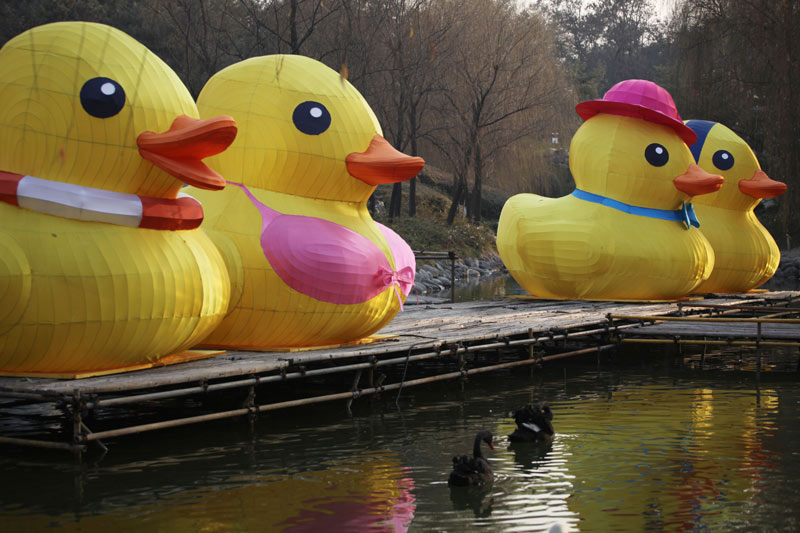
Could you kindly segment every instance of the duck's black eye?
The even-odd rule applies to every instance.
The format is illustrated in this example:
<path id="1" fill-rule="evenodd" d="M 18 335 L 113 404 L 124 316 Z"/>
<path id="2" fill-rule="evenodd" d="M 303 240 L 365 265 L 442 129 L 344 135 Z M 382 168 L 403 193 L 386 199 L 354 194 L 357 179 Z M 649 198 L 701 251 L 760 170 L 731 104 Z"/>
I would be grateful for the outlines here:
<path id="1" fill-rule="evenodd" d="M 103 77 L 98 77 L 88 80 L 83 86 L 80 93 L 81 103 L 85 111 L 91 115 L 98 118 L 108 118 L 113 116 L 120 112 L 125 103 L 125 93 L 120 84 L 113 80 Z"/>
<path id="2" fill-rule="evenodd" d="M 712 162 L 716 168 L 723 171 L 728 170 L 734 165 L 734 159 L 732 155 L 728 151 L 724 150 L 719 150 L 713 154 L 712 158 Z"/>
<path id="3" fill-rule="evenodd" d="M 651 143 L 645 150 L 645 158 L 652 166 L 660 167 L 666 164 L 669 159 L 669 155 L 667 149 L 663 146 L 657 143 Z"/>
<path id="4" fill-rule="evenodd" d="M 311 135 L 318 135 L 327 130 L 331 122 L 331 116 L 325 106 L 317 102 L 311 101 L 307 101 L 298 105 L 294 110 L 292 119 L 297 129 L 306 134 Z"/>

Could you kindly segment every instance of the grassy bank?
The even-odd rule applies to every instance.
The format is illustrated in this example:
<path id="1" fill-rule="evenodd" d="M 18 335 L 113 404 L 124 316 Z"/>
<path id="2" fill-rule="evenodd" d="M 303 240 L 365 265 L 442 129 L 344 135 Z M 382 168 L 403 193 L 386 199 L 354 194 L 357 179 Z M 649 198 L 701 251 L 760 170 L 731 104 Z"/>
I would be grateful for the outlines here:
<path id="1" fill-rule="evenodd" d="M 377 220 L 393 229 L 410 245 L 413 250 L 438 251 L 455 251 L 456 255 L 463 258 L 471 257 L 478 258 L 491 253 L 496 253 L 495 240 L 495 225 L 485 223 L 475 224 L 462 219 L 458 220 L 451 226 L 447 226 L 444 219 L 438 220 L 418 216 L 413 218 L 405 217 L 389 221 L 376 216 Z"/>
<path id="2" fill-rule="evenodd" d="M 450 199 L 435 187 L 418 181 L 417 186 L 417 214 L 413 217 L 408 217 L 408 184 L 403 184 L 402 216 L 389 220 L 387 212 L 391 194 L 391 186 L 380 186 L 375 193 L 377 208 L 372 214 L 375 220 L 392 228 L 415 250 L 438 251 L 453 251 L 460 257 L 465 258 L 470 257 L 479 258 L 489 254 L 496 254 L 495 240 L 497 220 L 488 220 L 477 223 L 469 221 L 460 212 L 452 225 L 448 226 L 446 222 L 447 214 L 450 204 Z M 497 215 L 505 198 L 498 198 Z"/>

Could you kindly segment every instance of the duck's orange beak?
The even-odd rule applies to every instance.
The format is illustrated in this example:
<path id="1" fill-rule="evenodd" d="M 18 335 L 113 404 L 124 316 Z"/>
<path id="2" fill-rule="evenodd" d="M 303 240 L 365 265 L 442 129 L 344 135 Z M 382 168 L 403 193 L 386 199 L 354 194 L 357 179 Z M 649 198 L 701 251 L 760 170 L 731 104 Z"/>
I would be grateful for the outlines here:
<path id="1" fill-rule="evenodd" d="M 346 166 L 348 171 L 352 176 L 373 186 L 404 181 L 413 178 L 423 167 L 425 163 L 422 158 L 410 156 L 400 152 L 393 147 L 381 135 L 375 135 L 366 151 L 359 153 L 351 153 L 346 158 Z"/>
<path id="2" fill-rule="evenodd" d="M 716 192 L 720 189 L 724 181 L 723 177 L 719 175 L 713 175 L 707 172 L 692 162 L 685 173 L 673 179 L 674 186 L 679 190 L 689 196 L 694 196 Z"/>
<path id="3" fill-rule="evenodd" d="M 757 170 L 750 179 L 739 181 L 738 185 L 741 192 L 754 198 L 760 199 L 774 197 L 781 195 L 786 191 L 787 187 L 785 183 L 776 181 L 769 178 L 767 174 L 761 170 Z"/>
<path id="4" fill-rule="evenodd" d="M 144 132 L 138 136 L 137 142 L 141 156 L 171 175 L 187 184 L 203 189 L 218 190 L 224 188 L 226 184 L 225 179 L 202 162 L 203 158 L 223 152 L 234 140 L 237 133 L 236 121 L 230 116 L 220 116 L 203 120 L 183 115 L 176 118 L 168 131 L 162 133 Z"/>

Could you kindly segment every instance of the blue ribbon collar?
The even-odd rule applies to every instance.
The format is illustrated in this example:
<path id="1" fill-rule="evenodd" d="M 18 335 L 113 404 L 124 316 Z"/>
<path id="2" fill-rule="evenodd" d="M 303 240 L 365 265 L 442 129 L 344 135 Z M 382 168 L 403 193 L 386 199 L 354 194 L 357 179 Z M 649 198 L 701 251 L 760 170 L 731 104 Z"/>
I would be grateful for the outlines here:
<path id="1" fill-rule="evenodd" d="M 582 200 L 600 204 L 626 213 L 646 217 L 681 222 L 687 230 L 692 226 L 699 228 L 700 224 L 696 216 L 693 206 L 691 202 L 683 202 L 682 207 L 675 210 L 667 210 L 641 207 L 627 204 L 613 199 L 581 190 L 576 189 L 572 192 L 572 196 Z"/>

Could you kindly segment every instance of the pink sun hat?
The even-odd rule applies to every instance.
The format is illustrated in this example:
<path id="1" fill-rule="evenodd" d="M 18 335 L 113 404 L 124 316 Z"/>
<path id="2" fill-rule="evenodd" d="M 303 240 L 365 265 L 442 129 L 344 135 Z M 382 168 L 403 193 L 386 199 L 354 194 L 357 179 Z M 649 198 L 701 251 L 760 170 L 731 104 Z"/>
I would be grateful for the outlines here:
<path id="1" fill-rule="evenodd" d="M 632 79 L 622 81 L 616 84 L 607 91 L 602 99 L 591 100 L 579 103 L 576 107 L 576 111 L 582 119 L 587 120 L 599 113 L 605 113 L 640 118 L 650 122 L 669 126 L 690 146 L 696 142 L 697 136 L 695 132 L 684 124 L 678 113 L 672 97 L 665 89 L 653 82 L 646 80 Z"/>

